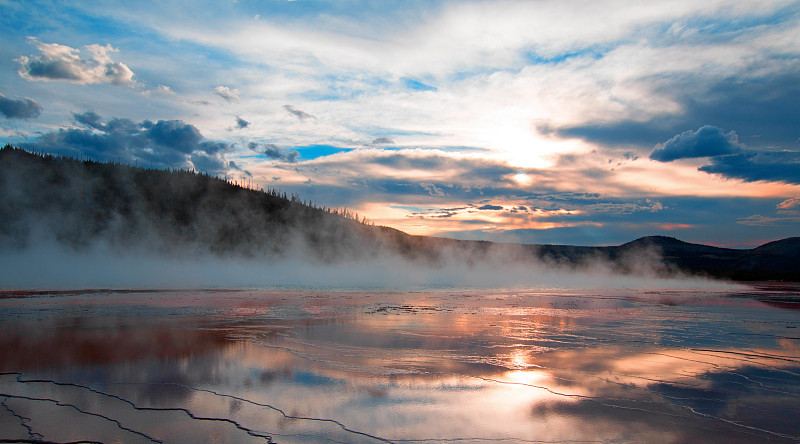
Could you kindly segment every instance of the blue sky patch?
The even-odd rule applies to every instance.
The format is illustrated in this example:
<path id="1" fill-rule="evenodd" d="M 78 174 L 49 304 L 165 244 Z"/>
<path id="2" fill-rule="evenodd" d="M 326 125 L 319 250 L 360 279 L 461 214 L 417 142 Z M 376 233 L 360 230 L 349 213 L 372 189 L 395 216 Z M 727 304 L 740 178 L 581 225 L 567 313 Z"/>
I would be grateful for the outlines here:
<path id="1" fill-rule="evenodd" d="M 426 84 L 414 79 L 408 78 L 403 79 L 406 88 L 416 91 L 437 91 L 437 88 Z"/>
<path id="2" fill-rule="evenodd" d="M 298 146 L 289 149 L 299 151 L 301 160 L 311 160 L 322 157 L 338 153 L 353 151 L 353 148 L 344 148 L 331 145 L 309 145 L 305 146 Z"/>

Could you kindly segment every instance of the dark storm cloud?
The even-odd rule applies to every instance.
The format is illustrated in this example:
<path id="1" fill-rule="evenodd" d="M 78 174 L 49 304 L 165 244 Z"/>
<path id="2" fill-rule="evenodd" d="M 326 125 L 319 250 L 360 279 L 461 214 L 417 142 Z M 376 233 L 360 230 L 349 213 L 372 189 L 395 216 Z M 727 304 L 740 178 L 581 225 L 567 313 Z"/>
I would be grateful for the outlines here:
<path id="1" fill-rule="evenodd" d="M 148 120 L 136 123 L 128 119 L 113 118 L 105 123 L 99 115 L 91 111 L 73 115 L 76 122 L 86 128 L 64 128 L 40 135 L 33 143 L 23 144 L 24 146 L 57 154 L 85 157 L 100 161 L 120 161 L 132 164 L 137 163 L 144 166 L 182 168 L 192 168 L 212 174 L 225 173 L 228 164 L 223 155 L 230 150 L 230 146 L 224 143 L 204 140 L 197 128 L 180 120 L 158 121 L 154 123 Z"/>
<path id="2" fill-rule="evenodd" d="M 259 144 L 255 142 L 248 142 L 248 148 L 255 152 L 261 153 L 262 154 L 269 159 L 283 161 L 291 163 L 296 163 L 300 152 L 294 150 L 288 151 L 281 148 L 274 144 Z"/>
<path id="3" fill-rule="evenodd" d="M 312 115 L 301 110 L 295 108 L 290 105 L 284 105 L 283 108 L 288 112 L 296 117 L 301 120 L 310 119 L 308 118 L 316 119 L 316 117 Z"/>
<path id="4" fill-rule="evenodd" d="M 21 98 L 11 99 L 0 93 L 0 113 L 9 119 L 26 119 L 38 117 L 41 113 L 42 107 L 39 103 L 32 99 L 27 97 Z"/>
<path id="5" fill-rule="evenodd" d="M 697 131 L 686 131 L 677 135 L 665 142 L 657 145 L 650 155 L 650 159 L 662 162 L 668 162 L 679 159 L 688 158 L 708 157 L 739 153 L 741 149 L 736 133 L 732 131 L 726 133 L 722 129 L 709 125 L 701 126 Z"/>
<path id="6" fill-rule="evenodd" d="M 726 156 L 719 156 L 712 158 L 710 164 L 700 167 L 699 170 L 708 173 L 721 175 L 725 177 L 741 179 L 749 182 L 762 181 L 770 181 L 783 182 L 791 184 L 800 184 L 800 152 L 792 151 L 749 151 L 741 154 Z"/>
<path id="7" fill-rule="evenodd" d="M 626 120 L 600 124 L 589 123 L 572 127 L 553 128 L 544 123 L 540 124 L 541 128 L 548 130 L 549 134 L 564 137 L 577 137 L 597 144 L 613 146 L 626 145 L 652 146 L 691 128 L 709 125 L 736 131 L 740 142 L 754 148 L 775 146 L 786 147 L 794 145 L 800 137 L 800 114 L 797 110 L 797 105 L 800 101 L 800 75 L 793 72 L 744 79 L 731 77 L 713 84 L 694 78 L 666 80 L 667 85 L 657 92 L 674 98 L 680 104 L 681 112 L 670 116 L 660 115 L 648 121 Z"/>

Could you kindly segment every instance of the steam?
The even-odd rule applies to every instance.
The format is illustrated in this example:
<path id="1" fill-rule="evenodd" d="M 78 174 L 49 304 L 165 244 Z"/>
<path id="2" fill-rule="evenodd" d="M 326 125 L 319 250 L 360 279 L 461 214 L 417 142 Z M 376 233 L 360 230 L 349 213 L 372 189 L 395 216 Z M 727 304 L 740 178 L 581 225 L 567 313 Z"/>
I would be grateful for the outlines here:
<path id="1" fill-rule="evenodd" d="M 183 171 L 155 171 L 129 167 L 44 158 L 4 148 L 0 154 L 0 235 L 0 288 L 302 288 L 380 289 L 477 288 L 694 288 L 721 287 L 729 284 L 682 277 L 663 263 L 655 246 L 628 250 L 613 259 L 590 250 L 558 254 L 543 252 L 533 246 L 415 237 L 389 228 L 370 226 L 348 212 L 332 212 L 304 204 L 294 196 L 287 200 L 273 191 L 265 193 L 239 187 L 222 180 Z"/>
<path id="2" fill-rule="evenodd" d="M 466 252 L 449 251 L 447 258 L 436 264 L 420 260 L 410 260 L 388 250 L 376 254 L 368 260 L 351 259 L 327 263 L 301 253 L 302 249 L 293 255 L 251 257 L 231 255 L 220 257 L 198 251 L 178 256 L 169 256 L 142 248 L 125 251 L 102 241 L 80 251 L 50 241 L 0 254 L 0 289 L 154 288 L 254 288 L 266 289 L 285 288 L 308 289 L 405 291 L 438 289 L 495 288 L 657 289 L 714 289 L 737 288 L 735 284 L 678 275 L 663 277 L 663 265 L 654 251 L 641 251 L 624 260 L 638 264 L 633 273 L 620 274 L 617 265 L 601 259 L 590 261 L 578 268 L 530 260 L 516 262 L 503 258 L 508 247 L 499 246 L 495 252 L 485 255 L 477 262 Z"/>

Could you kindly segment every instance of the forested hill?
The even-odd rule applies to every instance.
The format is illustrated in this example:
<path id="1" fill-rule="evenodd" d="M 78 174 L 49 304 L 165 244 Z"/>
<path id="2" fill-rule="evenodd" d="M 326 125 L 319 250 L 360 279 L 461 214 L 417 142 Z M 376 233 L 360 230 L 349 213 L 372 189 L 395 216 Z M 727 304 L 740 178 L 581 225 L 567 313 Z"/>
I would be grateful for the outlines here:
<path id="1" fill-rule="evenodd" d="M 0 248 L 24 248 L 43 239 L 56 242 L 76 250 L 88 248 L 99 241 L 124 249 L 154 250 L 165 255 L 181 255 L 191 253 L 209 253 L 220 256 L 272 256 L 302 254 L 326 261 L 359 257 L 380 252 L 389 241 L 400 246 L 406 243 L 405 253 L 412 254 L 414 238 L 391 228 L 371 226 L 347 210 L 320 208 L 273 190 L 266 191 L 250 189 L 216 177 L 184 170 L 161 170 L 30 153 L 7 145 L 0 152 Z"/>
<path id="2" fill-rule="evenodd" d="M 267 258 L 274 260 L 289 256 L 330 263 L 351 260 L 369 260 L 376 257 L 394 257 L 436 265 L 454 259 L 469 263 L 491 262 L 495 264 L 541 262 L 568 267 L 581 267 L 602 262 L 621 272 L 638 272 L 643 252 L 659 263 L 652 270 L 666 274 L 678 271 L 724 278 L 750 280 L 800 280 L 800 238 L 783 239 L 749 250 L 727 249 L 687 243 L 672 238 L 657 236 L 642 238 L 620 246 L 600 247 L 495 244 L 483 241 L 464 241 L 410 235 L 388 227 L 374 226 L 345 210 L 318 207 L 273 190 L 255 190 L 211 176 L 183 170 L 161 170 L 35 154 L 6 145 L 0 152 L 0 252 L 24 249 L 37 244 L 55 244 L 77 251 L 89 249 L 100 244 L 113 250 L 146 252 L 182 258 L 202 254 L 224 257 Z"/>

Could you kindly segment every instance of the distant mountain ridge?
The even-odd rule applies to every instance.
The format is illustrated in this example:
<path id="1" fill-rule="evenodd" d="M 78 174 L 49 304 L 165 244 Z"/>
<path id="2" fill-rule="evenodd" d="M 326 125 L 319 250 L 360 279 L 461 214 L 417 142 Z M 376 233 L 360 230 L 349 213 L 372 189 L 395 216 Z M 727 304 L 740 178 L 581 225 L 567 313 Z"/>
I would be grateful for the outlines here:
<path id="1" fill-rule="evenodd" d="M 634 245 L 658 245 L 663 261 L 683 270 L 689 270 L 714 276 L 745 280 L 766 280 L 775 279 L 796 281 L 800 276 L 800 236 L 770 242 L 755 248 L 742 250 L 687 243 L 674 238 L 659 236 L 643 237 L 620 247 L 624 248 Z"/>
<path id="2" fill-rule="evenodd" d="M 742 250 L 694 244 L 663 236 L 648 236 L 618 246 L 598 247 L 583 246 L 498 244 L 484 241 L 467 241 L 411 235 L 392 228 L 370 225 L 348 211 L 318 207 L 272 190 L 253 190 L 215 177 L 184 170 L 158 170 L 35 154 L 6 145 L 0 152 L 0 252 L 23 249 L 44 239 L 74 250 L 86 249 L 99 240 L 117 248 L 153 250 L 159 254 L 181 257 L 192 254 L 278 259 L 297 254 L 327 263 L 345 260 L 368 260 L 388 254 L 404 259 L 436 265 L 454 257 L 476 263 L 490 259 L 518 263 L 541 261 L 561 267 L 580 267 L 603 261 L 620 272 L 637 273 L 644 257 L 652 259 L 657 273 L 666 275 L 678 272 L 737 280 L 773 280 L 800 281 L 800 237 L 777 240 L 752 249 Z"/>

